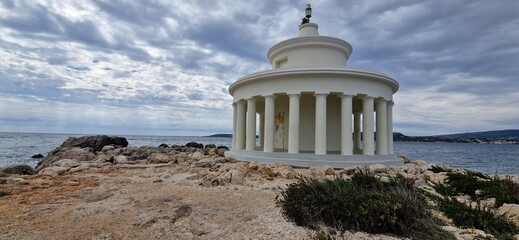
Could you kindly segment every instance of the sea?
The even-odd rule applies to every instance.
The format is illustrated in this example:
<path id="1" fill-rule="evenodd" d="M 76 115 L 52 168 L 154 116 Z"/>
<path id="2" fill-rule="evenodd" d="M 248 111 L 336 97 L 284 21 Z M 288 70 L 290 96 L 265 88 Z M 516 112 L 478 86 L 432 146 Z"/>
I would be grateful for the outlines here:
<path id="1" fill-rule="evenodd" d="M 433 164 L 444 165 L 481 172 L 491 175 L 496 174 L 508 174 L 519 175 L 519 144 L 484 144 L 462 143 L 430 142 L 394 142 L 394 148 L 397 155 L 404 156 L 413 161 L 421 159 Z M 63 134 L 29 133 L 0 133 L 0 167 L 6 166 L 11 164 L 20 163 L 36 166 L 39 160 L 30 157 L 37 154 L 47 155 L 48 152 L 60 146 L 63 141 L 70 137 L 79 137 L 85 135 Z M 218 146 L 231 146 L 232 138 L 218 137 L 184 136 L 130 136 L 118 135 L 126 138 L 130 146 L 158 146 L 163 143 L 170 145 L 183 145 L 192 141 L 204 144 L 214 144 Z"/>

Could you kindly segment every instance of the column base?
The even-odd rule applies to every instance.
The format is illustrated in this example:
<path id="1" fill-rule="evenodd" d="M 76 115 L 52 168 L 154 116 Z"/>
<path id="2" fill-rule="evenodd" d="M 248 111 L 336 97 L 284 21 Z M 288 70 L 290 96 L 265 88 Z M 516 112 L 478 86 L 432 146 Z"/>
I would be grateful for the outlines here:
<path id="1" fill-rule="evenodd" d="M 387 166 L 400 166 L 404 164 L 403 160 L 394 154 L 382 155 L 345 155 L 333 154 L 321 155 L 310 153 L 301 153 L 295 154 L 283 152 L 274 152 L 270 153 L 257 151 L 235 150 L 231 150 L 224 153 L 226 157 L 232 157 L 240 161 L 246 161 L 250 162 L 255 161 L 265 164 L 281 163 L 296 167 L 308 167 L 323 166 L 328 165 L 340 169 L 347 167 L 352 167 L 356 166 L 361 167 L 367 167 L 374 164 L 383 164 Z"/>

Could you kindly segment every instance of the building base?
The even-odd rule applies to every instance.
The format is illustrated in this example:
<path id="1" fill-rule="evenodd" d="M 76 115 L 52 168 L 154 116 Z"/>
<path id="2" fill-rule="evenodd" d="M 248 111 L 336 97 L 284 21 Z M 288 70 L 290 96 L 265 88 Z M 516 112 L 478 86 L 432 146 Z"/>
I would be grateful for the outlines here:
<path id="1" fill-rule="evenodd" d="M 323 166 L 327 165 L 336 168 L 341 168 L 357 166 L 360 167 L 367 167 L 374 164 L 383 164 L 387 166 L 400 166 L 404 164 L 402 159 L 398 158 L 395 154 L 383 155 L 375 155 L 371 156 L 367 155 L 350 155 L 330 154 L 322 155 L 311 153 L 300 153 L 296 154 L 283 152 L 273 152 L 271 153 L 259 151 L 233 150 L 225 152 L 225 156 L 234 158 L 241 161 L 246 161 L 250 162 L 255 161 L 259 163 L 267 164 L 280 163 L 289 165 L 295 167 L 308 167 Z"/>

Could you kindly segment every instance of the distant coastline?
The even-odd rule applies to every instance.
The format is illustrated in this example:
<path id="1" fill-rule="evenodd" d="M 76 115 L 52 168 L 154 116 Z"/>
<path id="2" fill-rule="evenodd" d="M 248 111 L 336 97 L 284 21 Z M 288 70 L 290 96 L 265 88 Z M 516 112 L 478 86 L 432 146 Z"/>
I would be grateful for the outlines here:
<path id="1" fill-rule="evenodd" d="M 232 134 L 212 134 L 214 135 L 204 136 L 207 137 L 221 137 L 228 138 L 232 138 Z"/>
<path id="2" fill-rule="evenodd" d="M 503 130 L 480 132 L 463 133 L 443 135 L 427 136 L 408 136 L 398 132 L 393 133 L 393 137 L 394 141 L 409 142 L 440 142 L 463 143 L 491 144 L 519 144 L 519 130 L 513 129 L 508 130 Z M 232 134 L 219 133 L 211 135 L 204 137 L 213 137 L 232 138 Z"/>

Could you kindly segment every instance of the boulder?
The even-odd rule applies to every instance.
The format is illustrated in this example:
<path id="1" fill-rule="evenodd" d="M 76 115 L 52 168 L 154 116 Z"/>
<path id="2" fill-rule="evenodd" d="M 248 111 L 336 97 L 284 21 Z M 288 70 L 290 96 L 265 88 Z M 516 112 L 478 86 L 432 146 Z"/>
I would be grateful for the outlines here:
<path id="1" fill-rule="evenodd" d="M 164 143 L 163 143 L 159 145 L 159 148 L 168 148 L 168 145 Z"/>
<path id="2" fill-rule="evenodd" d="M 191 158 L 196 161 L 200 160 L 206 157 L 205 156 L 203 153 L 197 151 L 196 153 L 195 151 L 192 155 L 191 153 Z"/>
<path id="3" fill-rule="evenodd" d="M 335 172 L 333 167 L 329 166 L 320 166 L 318 167 L 310 167 L 309 170 L 314 176 L 317 175 L 335 175 Z"/>
<path id="4" fill-rule="evenodd" d="M 346 167 L 340 171 L 341 174 L 352 175 L 356 173 L 358 173 L 362 172 L 363 167 L 357 166 L 353 166 L 349 167 Z"/>
<path id="5" fill-rule="evenodd" d="M 190 142 L 185 145 L 187 147 L 198 148 L 203 149 L 204 145 L 196 142 Z"/>
<path id="6" fill-rule="evenodd" d="M 385 173 L 386 171 L 386 166 L 382 164 L 372 164 L 374 165 L 370 165 L 368 168 L 371 173 Z"/>
<path id="7" fill-rule="evenodd" d="M 245 174 L 242 174 L 244 173 L 240 171 L 235 169 L 233 169 L 229 171 L 223 177 L 225 181 L 231 183 L 231 184 L 240 185 L 244 183 L 245 179 Z"/>
<path id="8" fill-rule="evenodd" d="M 30 175 L 32 175 L 36 174 L 36 170 L 32 167 L 28 165 L 24 164 L 12 164 L 14 165 L 10 165 L 1 169 L 0 168 L 0 172 L 2 172 L 8 174 Z"/>
<path id="9" fill-rule="evenodd" d="M 175 157 L 170 157 L 169 155 L 161 153 L 153 153 L 148 156 L 147 161 L 150 163 L 167 163 L 175 159 L 173 158 Z"/>
<path id="10" fill-rule="evenodd" d="M 197 162 L 194 162 L 191 166 L 191 167 L 206 168 L 210 168 L 214 166 L 215 164 L 215 162 L 210 159 L 204 159 Z"/>
<path id="11" fill-rule="evenodd" d="M 70 169 L 71 168 L 78 167 L 80 164 L 80 162 L 76 160 L 72 159 L 60 159 L 62 160 L 57 161 L 52 164 L 52 166 L 57 167 L 61 167 Z"/>
<path id="12" fill-rule="evenodd" d="M 73 147 L 87 148 L 88 146 L 96 151 L 101 151 L 104 146 L 109 145 L 121 147 L 127 147 L 128 145 L 126 138 L 122 137 L 111 137 L 104 135 L 100 135 L 96 136 L 71 137 L 61 144 L 60 148 Z"/>
<path id="13" fill-rule="evenodd" d="M 111 145 L 107 145 L 103 147 L 101 151 L 105 153 L 109 151 L 111 151 L 115 149 L 115 147 Z"/>
<path id="14" fill-rule="evenodd" d="M 53 163 L 62 159 L 73 159 L 79 161 L 92 161 L 97 158 L 96 153 L 90 148 L 68 147 L 63 148 L 58 148 L 50 152 L 47 157 L 41 160 L 38 164 L 36 170 L 39 171 L 44 168 L 52 165 Z"/>
<path id="15" fill-rule="evenodd" d="M 280 176 L 285 179 L 293 179 L 296 177 L 296 173 L 292 167 L 288 166 L 285 166 L 281 167 L 277 167 L 273 169 L 273 172 L 278 176 Z"/>
<path id="16" fill-rule="evenodd" d="M 498 209 L 500 214 L 502 214 L 508 219 L 513 222 L 517 225 L 519 226 L 519 205 L 517 204 L 507 204 L 505 203 Z"/>
<path id="17" fill-rule="evenodd" d="M 37 154 L 30 157 L 36 159 L 40 158 L 44 158 L 45 157 L 41 154 Z"/>
<path id="18" fill-rule="evenodd" d="M 125 164 L 129 163 L 129 161 L 127 157 L 123 155 L 118 155 L 114 157 L 114 163 L 117 164 Z"/>
<path id="19" fill-rule="evenodd" d="M 208 144 L 204 147 L 207 149 L 214 148 L 216 148 L 216 145 L 214 144 Z"/>

